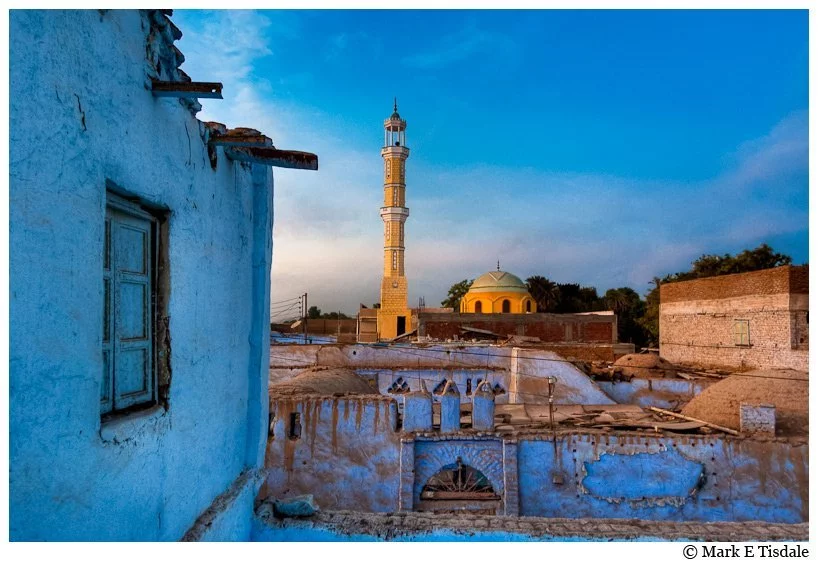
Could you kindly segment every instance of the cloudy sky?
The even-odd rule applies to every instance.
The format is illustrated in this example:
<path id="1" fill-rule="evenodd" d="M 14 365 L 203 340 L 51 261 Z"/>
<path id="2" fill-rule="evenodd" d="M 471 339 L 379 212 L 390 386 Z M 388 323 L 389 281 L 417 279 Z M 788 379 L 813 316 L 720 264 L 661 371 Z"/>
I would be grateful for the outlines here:
<path id="1" fill-rule="evenodd" d="M 808 261 L 808 20 L 806 11 L 175 11 L 173 18 L 185 35 L 178 44 L 187 59 L 182 68 L 196 81 L 223 81 L 225 100 L 205 100 L 198 118 L 260 129 L 280 148 L 310 151 L 319 154 L 319 172 L 276 169 L 272 301 L 282 301 L 306 292 L 319 308 L 355 313 L 359 303 L 377 303 L 382 265 L 382 123 L 391 112 L 394 95 L 408 127 L 406 263 L 411 305 L 422 295 L 429 307 L 439 304 L 451 284 L 493 269 L 496 263 L 523 278 L 539 273 L 553 280 L 606 288 L 630 286 L 643 293 L 652 277 L 687 269 L 692 261 L 704 253 L 734 253 L 767 242 L 799 263 Z"/>

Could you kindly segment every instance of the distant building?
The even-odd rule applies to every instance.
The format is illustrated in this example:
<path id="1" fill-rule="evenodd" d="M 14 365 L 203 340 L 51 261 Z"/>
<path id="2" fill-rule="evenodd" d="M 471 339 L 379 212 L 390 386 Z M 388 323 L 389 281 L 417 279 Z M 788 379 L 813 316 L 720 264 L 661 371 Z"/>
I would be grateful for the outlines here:
<path id="1" fill-rule="evenodd" d="M 460 313 L 482 313 L 487 314 L 496 313 L 515 314 L 536 312 L 536 303 L 530 294 L 526 285 L 520 278 L 508 272 L 500 271 L 498 263 L 498 270 L 488 272 L 475 279 L 468 291 L 460 301 Z"/>
<path id="2" fill-rule="evenodd" d="M 664 284 L 660 288 L 660 355 L 672 363 L 733 369 L 749 369 L 786 368 L 808 371 L 808 301 L 809 285 L 808 265 L 802 266 L 784 266 L 771 269 Z"/>

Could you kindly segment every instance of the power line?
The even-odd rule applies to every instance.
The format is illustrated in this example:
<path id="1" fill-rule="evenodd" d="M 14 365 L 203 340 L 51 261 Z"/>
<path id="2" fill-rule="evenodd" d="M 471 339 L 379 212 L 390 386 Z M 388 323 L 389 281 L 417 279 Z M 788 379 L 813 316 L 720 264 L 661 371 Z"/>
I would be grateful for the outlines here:
<path id="1" fill-rule="evenodd" d="M 300 301 L 303 295 L 302 296 L 298 296 L 278 301 L 274 301 L 270 303 L 272 307 L 272 305 L 273 305 L 292 302 L 296 302 Z"/>
<path id="2" fill-rule="evenodd" d="M 462 351 L 455 351 L 460 355 L 467 355 L 487 357 L 506 358 L 510 359 L 515 357 L 511 355 Z M 573 361 L 562 359 L 555 359 L 539 357 L 527 357 L 516 357 L 522 360 L 535 360 L 569 364 L 576 367 Z M 806 379 L 795 378 L 791 377 L 768 377 L 738 373 L 734 373 L 744 377 L 759 378 L 774 380 L 788 380 L 806 382 Z M 418 357 L 431 359 L 442 360 L 439 356 L 424 355 L 419 352 L 410 351 L 408 347 L 397 347 L 401 352 Z M 485 368 L 475 365 L 465 364 L 456 360 L 449 360 L 458 367 L 480 369 Z M 369 344 L 359 344 L 355 347 L 367 347 L 379 349 L 389 348 L 391 346 L 381 346 Z M 648 367 L 638 366 L 634 365 L 616 365 L 617 368 L 628 368 L 651 369 Z M 518 375 L 541 378 L 542 375 L 524 373 L 517 371 Z M 431 349 L 435 352 L 451 354 L 451 350 L 437 350 Z M 292 360 L 290 358 L 280 357 L 285 360 Z"/>

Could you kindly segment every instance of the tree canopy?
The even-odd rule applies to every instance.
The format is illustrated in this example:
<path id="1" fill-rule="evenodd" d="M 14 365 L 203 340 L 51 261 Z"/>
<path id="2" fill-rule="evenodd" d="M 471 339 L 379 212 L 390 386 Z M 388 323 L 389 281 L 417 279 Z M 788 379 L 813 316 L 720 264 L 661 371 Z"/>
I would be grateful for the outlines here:
<path id="1" fill-rule="evenodd" d="M 322 313 L 321 309 L 316 306 L 311 306 L 308 310 L 308 318 L 313 319 L 331 319 L 335 320 L 340 319 L 350 319 L 349 316 L 341 312 L 336 312 Z"/>
<path id="2" fill-rule="evenodd" d="M 454 312 L 458 312 L 460 308 L 460 303 L 463 296 L 467 293 L 473 282 L 473 280 L 465 279 L 452 285 L 448 292 L 447 298 L 441 302 L 441 306 L 452 308 Z"/>

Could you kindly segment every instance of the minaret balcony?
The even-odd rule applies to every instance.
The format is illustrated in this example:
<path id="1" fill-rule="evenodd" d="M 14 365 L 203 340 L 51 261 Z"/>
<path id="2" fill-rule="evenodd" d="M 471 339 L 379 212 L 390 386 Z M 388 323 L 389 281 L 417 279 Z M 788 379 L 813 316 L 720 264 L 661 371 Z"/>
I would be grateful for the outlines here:
<path id="1" fill-rule="evenodd" d="M 410 152 L 409 148 L 404 146 L 398 145 L 388 146 L 382 147 L 381 152 L 381 156 L 384 157 L 390 156 L 391 157 L 401 157 L 405 159 L 408 158 Z"/>
<path id="2" fill-rule="evenodd" d="M 380 210 L 380 214 L 384 222 L 393 221 L 398 221 L 403 222 L 409 215 L 409 209 L 404 207 L 382 207 Z"/>

